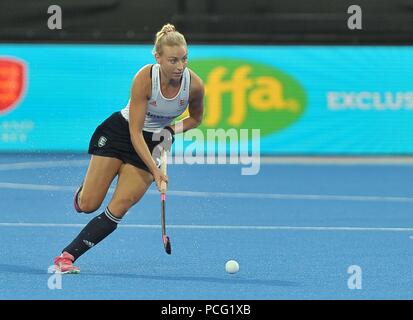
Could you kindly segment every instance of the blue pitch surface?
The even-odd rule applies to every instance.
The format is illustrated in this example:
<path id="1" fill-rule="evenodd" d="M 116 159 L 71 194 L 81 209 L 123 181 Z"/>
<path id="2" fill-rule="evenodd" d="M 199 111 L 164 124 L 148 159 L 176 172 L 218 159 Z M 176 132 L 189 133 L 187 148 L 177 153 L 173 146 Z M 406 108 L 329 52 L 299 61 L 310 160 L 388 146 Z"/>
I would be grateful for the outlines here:
<path id="1" fill-rule="evenodd" d="M 111 196 L 111 190 L 100 210 L 91 215 L 76 214 L 72 206 L 73 192 L 84 177 L 89 159 L 87 155 L 2 154 L 0 158 L 0 251 L 0 299 L 272 299 L 413 299 L 413 189 L 411 185 L 413 165 L 363 165 L 263 164 L 257 176 L 242 176 L 239 165 L 171 165 L 168 172 L 170 183 L 167 204 L 167 230 L 172 242 L 172 256 L 164 252 L 161 239 L 159 195 L 153 186 L 140 202 L 126 215 L 117 231 L 84 255 L 76 263 L 81 269 L 80 275 L 63 275 L 60 289 L 49 290 L 47 271 L 53 260 L 91 218 L 102 212 Z M 361 289 L 348 289 L 348 268 L 353 265 L 361 267 Z M 241 270 L 233 276 L 224 271 L 225 262 L 231 259 L 238 260 Z"/>

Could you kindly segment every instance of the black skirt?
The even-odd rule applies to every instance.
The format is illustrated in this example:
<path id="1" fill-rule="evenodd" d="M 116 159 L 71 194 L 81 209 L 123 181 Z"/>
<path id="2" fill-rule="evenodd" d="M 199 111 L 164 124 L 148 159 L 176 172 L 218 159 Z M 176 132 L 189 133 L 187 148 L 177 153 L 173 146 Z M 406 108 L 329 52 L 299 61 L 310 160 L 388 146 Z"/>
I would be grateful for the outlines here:
<path id="1" fill-rule="evenodd" d="M 146 165 L 136 152 L 131 141 L 128 121 L 122 116 L 121 112 L 115 112 L 97 127 L 91 138 L 89 145 L 88 153 L 94 155 L 117 158 L 125 163 L 128 163 L 133 165 L 148 172 L 151 172 Z M 152 155 L 153 149 L 161 142 L 152 140 L 153 133 L 145 131 L 143 131 L 143 137 Z"/>

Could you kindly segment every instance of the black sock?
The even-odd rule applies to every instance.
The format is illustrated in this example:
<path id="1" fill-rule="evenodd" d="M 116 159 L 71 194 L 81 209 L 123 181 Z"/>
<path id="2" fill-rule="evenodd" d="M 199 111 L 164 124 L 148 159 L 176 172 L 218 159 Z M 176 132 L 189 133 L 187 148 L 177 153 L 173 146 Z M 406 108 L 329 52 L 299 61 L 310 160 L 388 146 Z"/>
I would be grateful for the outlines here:
<path id="1" fill-rule="evenodd" d="M 88 223 L 74 240 L 63 250 L 69 253 L 74 256 L 75 260 L 79 258 L 83 254 L 92 247 L 97 244 L 105 238 L 115 230 L 117 226 L 121 219 L 114 217 L 111 213 L 107 207 L 105 211 L 99 215 L 94 218 Z"/>

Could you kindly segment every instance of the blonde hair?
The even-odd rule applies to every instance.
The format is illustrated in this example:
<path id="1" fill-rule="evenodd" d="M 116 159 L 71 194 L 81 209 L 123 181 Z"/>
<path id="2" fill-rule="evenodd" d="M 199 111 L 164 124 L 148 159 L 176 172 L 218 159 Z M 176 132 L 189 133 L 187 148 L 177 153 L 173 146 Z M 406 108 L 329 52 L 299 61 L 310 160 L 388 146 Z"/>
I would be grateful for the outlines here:
<path id="1" fill-rule="evenodd" d="M 153 54 L 158 53 L 160 56 L 162 53 L 162 49 L 164 45 L 171 46 L 187 46 L 186 40 L 185 39 L 183 35 L 177 31 L 176 30 L 175 26 L 169 23 L 163 26 L 159 32 L 157 32 L 155 39 L 154 47 L 152 52 Z"/>

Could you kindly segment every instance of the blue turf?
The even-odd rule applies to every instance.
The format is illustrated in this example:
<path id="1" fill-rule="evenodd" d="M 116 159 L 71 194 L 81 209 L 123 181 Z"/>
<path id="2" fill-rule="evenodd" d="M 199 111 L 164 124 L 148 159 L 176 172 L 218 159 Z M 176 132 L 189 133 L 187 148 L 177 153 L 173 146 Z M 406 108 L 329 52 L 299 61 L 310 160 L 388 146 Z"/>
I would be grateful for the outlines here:
<path id="1" fill-rule="evenodd" d="M 53 259 L 77 234 L 80 230 L 94 215 L 80 215 L 75 213 L 72 204 L 73 191 L 85 175 L 86 165 L 30 169 L 5 169 L 7 164 L 27 162 L 87 160 L 89 156 L 81 155 L 5 154 L 0 157 L 0 183 L 11 183 L 52 186 L 67 186 L 69 190 L 48 191 L 16 189 L 2 185 L 0 189 L 0 237 L 1 241 L 0 284 L 0 299 L 413 299 L 413 274 L 412 267 L 413 231 L 281 230 L 233 229 L 198 229 L 197 226 L 251 226 L 411 228 L 413 202 L 273 199 L 234 198 L 217 196 L 205 197 L 187 197 L 169 195 L 167 203 L 167 225 L 173 248 L 172 256 L 166 255 L 162 247 L 160 225 L 160 202 L 153 188 L 127 215 L 118 230 L 79 259 L 77 263 L 81 268 L 81 275 L 63 275 L 62 289 L 50 290 L 47 285 L 50 274 L 46 273 Z M 413 165 L 263 165 L 258 176 L 241 176 L 241 166 L 174 165 L 169 167 L 170 191 L 225 192 L 324 195 L 385 196 L 413 198 L 413 190 L 410 186 Z M 351 264 L 362 267 L 362 290 L 350 290 L 347 286 L 348 274 L 347 269 Z M 240 273 L 233 275 L 225 274 L 224 265 L 228 259 L 236 259 L 240 264 Z M 3 223 L 63 224 L 68 226 L 7 226 Z M 126 227 L 140 224 L 150 227 Z M 102 210 L 110 197 L 109 193 Z"/>

